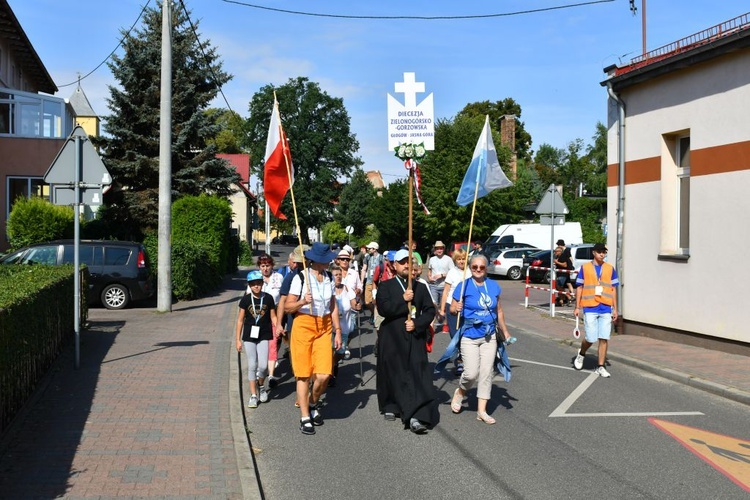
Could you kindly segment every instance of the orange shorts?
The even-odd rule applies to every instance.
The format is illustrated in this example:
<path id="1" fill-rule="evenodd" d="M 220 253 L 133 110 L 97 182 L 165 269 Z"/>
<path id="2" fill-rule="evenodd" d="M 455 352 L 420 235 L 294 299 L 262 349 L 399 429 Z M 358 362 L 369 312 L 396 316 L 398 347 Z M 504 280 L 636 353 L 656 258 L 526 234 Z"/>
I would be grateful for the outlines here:
<path id="1" fill-rule="evenodd" d="M 290 338 L 291 361 L 295 377 L 300 378 L 308 378 L 313 374 L 333 374 L 332 326 L 332 319 L 330 314 L 323 317 L 313 316 L 299 312 L 295 317 Z"/>

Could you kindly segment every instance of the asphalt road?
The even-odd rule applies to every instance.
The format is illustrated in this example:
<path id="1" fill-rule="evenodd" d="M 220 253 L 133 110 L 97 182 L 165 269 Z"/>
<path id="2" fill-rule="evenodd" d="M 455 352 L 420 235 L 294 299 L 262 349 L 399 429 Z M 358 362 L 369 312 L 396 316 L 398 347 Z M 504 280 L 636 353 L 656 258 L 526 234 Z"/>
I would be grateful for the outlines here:
<path id="1" fill-rule="evenodd" d="M 457 382 L 452 372 L 434 378 L 436 393 L 440 402 L 440 423 L 426 435 L 417 436 L 402 428 L 401 422 L 385 422 L 376 407 L 372 330 L 363 327 L 363 336 L 352 340 L 353 357 L 341 366 L 338 386 L 329 390 L 323 411 L 326 421 L 312 437 L 299 433 L 299 412 L 294 406 L 294 384 L 285 361 L 280 367 L 284 378 L 269 402 L 254 410 L 246 409 L 263 491 L 267 499 L 288 499 L 309 497 L 333 499 L 368 498 L 579 498 L 583 497 L 685 499 L 748 499 L 748 491 L 709 465 L 712 459 L 721 466 L 723 444 L 700 435 L 699 430 L 750 440 L 750 424 L 747 407 L 619 364 L 609 380 L 592 375 L 594 357 L 589 357 L 582 372 L 571 369 L 575 349 L 542 336 L 525 334 L 510 350 L 514 374 L 509 384 L 497 377 L 488 410 L 499 422 L 491 427 L 475 420 L 476 402 L 473 390 L 462 414 L 451 414 L 448 402 Z M 513 308 L 523 301 L 523 284 L 502 280 L 507 320 L 512 324 Z M 729 464 L 738 463 L 750 479 L 750 447 L 746 455 L 736 453 Z M 438 335 L 431 358 L 435 362 L 447 343 L 447 335 Z M 684 446 L 677 437 L 706 452 L 703 460 Z M 360 378 L 359 339 L 362 343 L 364 378 Z"/>

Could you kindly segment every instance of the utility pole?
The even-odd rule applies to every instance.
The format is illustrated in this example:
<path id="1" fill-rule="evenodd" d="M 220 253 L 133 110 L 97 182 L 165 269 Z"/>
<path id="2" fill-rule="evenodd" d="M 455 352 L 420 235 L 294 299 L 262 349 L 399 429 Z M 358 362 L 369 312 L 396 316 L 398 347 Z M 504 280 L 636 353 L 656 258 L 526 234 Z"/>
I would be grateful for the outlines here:
<path id="1" fill-rule="evenodd" d="M 162 7 L 161 84 L 160 117 L 159 174 L 158 248 L 158 278 L 157 311 L 162 312 L 172 312 L 171 249 L 171 179 L 172 175 L 171 154 L 171 123 L 172 45 L 171 0 L 163 0 Z"/>

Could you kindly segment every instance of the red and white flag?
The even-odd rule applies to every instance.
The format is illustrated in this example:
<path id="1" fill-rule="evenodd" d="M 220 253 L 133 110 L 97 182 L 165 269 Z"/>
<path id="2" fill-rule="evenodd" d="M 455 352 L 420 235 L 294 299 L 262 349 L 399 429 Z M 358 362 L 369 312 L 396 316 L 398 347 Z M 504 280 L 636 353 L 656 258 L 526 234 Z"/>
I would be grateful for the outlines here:
<path id="1" fill-rule="evenodd" d="M 279 219 L 287 219 L 280 211 L 281 202 L 291 187 L 294 181 L 294 171 L 288 141 L 282 127 L 278 107 L 278 103 L 274 97 L 274 104 L 270 122 L 266 150 L 264 160 L 265 164 L 264 173 L 264 196 L 272 213 Z"/>

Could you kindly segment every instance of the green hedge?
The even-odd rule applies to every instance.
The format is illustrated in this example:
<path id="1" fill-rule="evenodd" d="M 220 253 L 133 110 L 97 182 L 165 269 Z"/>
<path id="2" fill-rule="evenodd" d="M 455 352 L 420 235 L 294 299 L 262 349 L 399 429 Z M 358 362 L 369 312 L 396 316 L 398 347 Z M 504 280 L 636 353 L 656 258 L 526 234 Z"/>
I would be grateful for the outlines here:
<path id="1" fill-rule="evenodd" d="M 230 203 L 225 199 L 206 195 L 196 196 L 185 196 L 174 203 L 172 209 L 172 236 L 173 244 L 177 241 L 190 241 L 199 243 L 210 250 L 209 257 L 213 265 L 222 275 L 232 271 L 236 263 L 230 263 L 231 243 L 231 228 L 232 212 Z"/>
<path id="2" fill-rule="evenodd" d="M 59 354 L 65 342 L 72 337 L 74 317 L 74 287 L 73 266 L 8 266 L 0 266 L 0 395 L 0 435 L 28 398 Z M 87 310 L 82 306 L 81 323 L 85 321 Z M 81 290 L 87 289 L 84 281 Z M 85 305 L 85 295 L 81 302 Z"/>
<path id="3" fill-rule="evenodd" d="M 64 238 L 69 238 L 73 237 L 74 213 L 72 207 L 56 206 L 41 198 L 32 197 L 30 198 L 20 198 L 15 201 L 7 222 L 7 233 L 11 248 L 16 249 L 29 245 Z"/>

